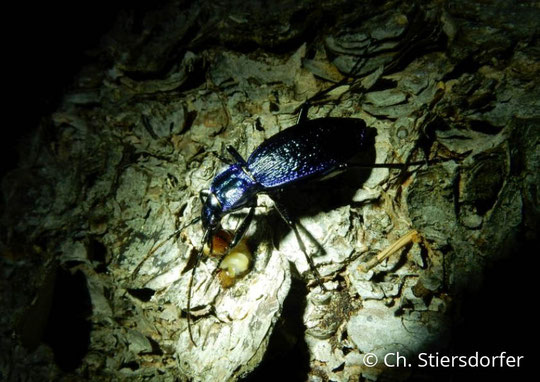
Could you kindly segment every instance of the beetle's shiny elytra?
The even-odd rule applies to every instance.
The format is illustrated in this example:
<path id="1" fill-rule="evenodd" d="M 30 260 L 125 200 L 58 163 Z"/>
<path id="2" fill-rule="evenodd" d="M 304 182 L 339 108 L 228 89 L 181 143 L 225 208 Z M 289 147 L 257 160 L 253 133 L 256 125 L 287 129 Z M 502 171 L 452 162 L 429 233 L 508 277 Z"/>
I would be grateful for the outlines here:
<path id="1" fill-rule="evenodd" d="M 275 194 L 282 189 L 306 180 L 324 176 L 344 168 L 349 160 L 364 148 L 369 130 L 361 119 L 333 118 L 321 118 L 303 122 L 282 131 L 271 137 L 256 148 L 245 162 L 233 148 L 229 149 L 237 161 L 216 176 L 212 182 L 209 190 L 202 192 L 203 205 L 201 218 L 204 229 L 210 231 L 210 237 L 215 233 L 223 216 L 245 207 L 254 207 L 257 193 Z M 232 240 L 235 245 L 238 240 Z"/>

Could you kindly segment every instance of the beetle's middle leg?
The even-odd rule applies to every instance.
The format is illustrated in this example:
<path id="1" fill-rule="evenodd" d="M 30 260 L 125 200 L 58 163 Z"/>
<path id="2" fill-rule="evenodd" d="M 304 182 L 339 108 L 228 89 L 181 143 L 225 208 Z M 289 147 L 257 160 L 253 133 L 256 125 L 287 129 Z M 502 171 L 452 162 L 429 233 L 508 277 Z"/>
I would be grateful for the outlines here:
<path id="1" fill-rule="evenodd" d="M 327 290 L 323 283 L 323 279 L 321 275 L 315 265 L 312 259 L 309 255 L 297 228 L 295 221 L 291 217 L 286 209 L 281 202 L 278 195 L 277 196 L 275 193 L 270 196 L 274 202 L 274 205 L 281 217 L 289 227 L 294 233 L 301 250 L 303 253 L 309 265 L 312 272 L 317 280 L 317 284 L 326 292 Z"/>

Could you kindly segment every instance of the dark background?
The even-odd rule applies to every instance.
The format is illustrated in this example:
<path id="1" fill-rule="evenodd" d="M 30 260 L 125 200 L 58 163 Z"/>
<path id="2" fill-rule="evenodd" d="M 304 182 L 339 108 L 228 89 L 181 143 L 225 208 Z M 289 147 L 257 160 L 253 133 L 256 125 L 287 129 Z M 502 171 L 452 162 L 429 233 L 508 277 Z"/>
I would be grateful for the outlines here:
<path id="1" fill-rule="evenodd" d="M 139 2 L 94 0 L 71 2 L 65 1 L 27 2 L 11 3 L 4 8 L 2 12 L 5 21 L 4 32 L 3 63 L 7 66 L 4 71 L 4 83 L 8 85 L 4 89 L 8 107 L 4 109 L 4 121 L 2 130 L 1 149 L 3 159 L 0 166 L 0 173 L 2 177 L 7 171 L 16 167 L 18 159 L 18 145 L 23 142 L 22 138 L 36 129 L 41 118 L 53 112 L 61 100 L 63 92 L 69 89 L 74 77 L 89 57 L 84 53 L 98 45 L 102 35 L 108 31 L 120 10 L 126 7 L 138 7 Z"/>

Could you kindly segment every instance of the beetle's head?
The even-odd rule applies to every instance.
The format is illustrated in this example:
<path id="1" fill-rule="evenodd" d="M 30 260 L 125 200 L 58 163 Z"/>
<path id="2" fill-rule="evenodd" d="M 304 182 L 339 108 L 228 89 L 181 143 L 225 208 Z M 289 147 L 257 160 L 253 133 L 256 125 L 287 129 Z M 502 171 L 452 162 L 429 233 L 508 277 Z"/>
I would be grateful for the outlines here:
<path id="1" fill-rule="evenodd" d="M 201 200 L 203 205 L 202 208 L 201 219 L 203 227 L 205 231 L 209 231 L 211 235 L 218 230 L 219 225 L 222 215 L 222 208 L 221 204 L 215 195 L 215 194 L 208 190 L 203 190 L 200 194 Z"/>

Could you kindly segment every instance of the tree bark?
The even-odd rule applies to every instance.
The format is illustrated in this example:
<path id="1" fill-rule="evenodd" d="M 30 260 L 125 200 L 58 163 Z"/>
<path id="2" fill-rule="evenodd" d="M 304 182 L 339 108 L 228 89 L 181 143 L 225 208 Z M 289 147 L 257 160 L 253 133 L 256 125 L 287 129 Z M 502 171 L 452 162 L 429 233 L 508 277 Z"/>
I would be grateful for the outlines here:
<path id="1" fill-rule="evenodd" d="M 513 337 L 527 336 L 529 318 L 511 318 L 527 308 L 533 253 L 527 248 L 538 232 L 539 75 L 538 6 L 522 1 L 313 1 L 243 2 L 235 1 L 170 1 L 122 10 L 96 49 L 87 52 L 87 58 L 56 111 L 44 114 L 38 127 L 26 139 L 18 166 L 2 178 L 1 244 L 3 269 L 2 294 L 2 375 L 8 380 L 86 379 L 97 380 L 258 380 L 271 377 L 309 381 L 399 380 L 480 372 L 419 367 L 419 354 L 479 355 L 530 355 Z M 362 164 L 425 162 L 405 169 L 355 169 L 329 180 L 290 190 L 282 200 L 299 223 L 299 233 L 325 283 L 326 292 L 317 285 L 294 234 L 280 219 L 269 197 L 261 196 L 245 240 L 253 255 L 252 270 L 228 289 L 222 288 L 215 273 L 219 260 L 203 258 L 195 274 L 191 295 L 193 344 L 187 332 L 187 300 L 192 266 L 203 236 L 200 224 L 187 224 L 201 214 L 199 192 L 209 187 L 230 144 L 245 158 L 267 138 L 295 124 L 302 103 L 336 83 L 342 84 L 309 107 L 308 118 L 336 117 L 361 119 L 378 132 L 371 148 L 361 157 Z M 223 218 L 224 229 L 235 230 L 247 210 Z M 374 257 L 397 242 L 403 244 L 382 259 Z M 394 369 L 398 353 L 411 363 Z M 369 366 L 369 354 L 379 361 Z M 494 368 L 482 372 L 502 375 Z"/>

